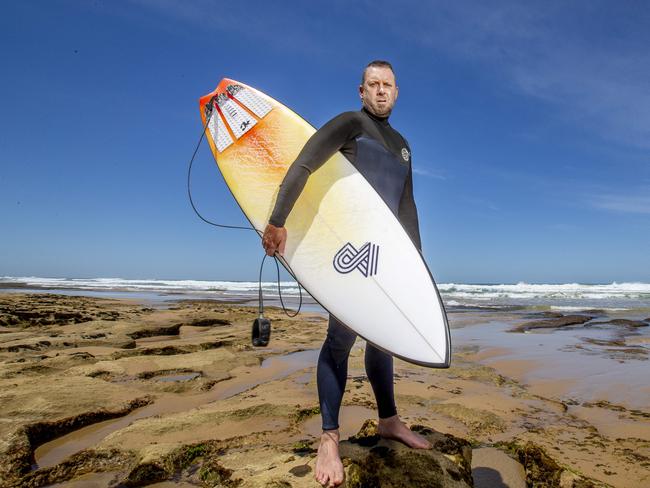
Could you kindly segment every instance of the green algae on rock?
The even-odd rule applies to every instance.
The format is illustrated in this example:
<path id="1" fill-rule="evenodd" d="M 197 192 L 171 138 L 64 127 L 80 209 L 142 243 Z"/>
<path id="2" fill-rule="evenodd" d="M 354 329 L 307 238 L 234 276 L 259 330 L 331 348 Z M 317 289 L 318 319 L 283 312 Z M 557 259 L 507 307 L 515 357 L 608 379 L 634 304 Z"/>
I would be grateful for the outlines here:
<path id="1" fill-rule="evenodd" d="M 320 406 L 313 406 L 315 407 L 299 408 L 293 415 L 293 419 L 297 424 L 309 418 L 320 414 Z"/>
<path id="2" fill-rule="evenodd" d="M 377 432 L 377 420 L 366 420 L 357 434 L 340 443 L 340 450 L 343 462 L 347 469 L 347 487 L 354 488 L 379 487 L 384 486 L 411 488 L 424 487 L 456 488 L 473 486 L 471 474 L 471 448 L 468 441 L 444 434 L 422 425 L 413 426 L 412 430 L 418 432 L 429 440 L 433 446 L 431 450 L 412 449 L 398 442 L 380 438 Z"/>
<path id="3" fill-rule="evenodd" d="M 608 488 L 610 485 L 590 479 L 560 466 L 544 449 L 530 442 L 522 444 L 513 441 L 499 443 L 494 446 L 504 449 L 523 465 L 526 473 L 526 486 L 534 488 Z"/>

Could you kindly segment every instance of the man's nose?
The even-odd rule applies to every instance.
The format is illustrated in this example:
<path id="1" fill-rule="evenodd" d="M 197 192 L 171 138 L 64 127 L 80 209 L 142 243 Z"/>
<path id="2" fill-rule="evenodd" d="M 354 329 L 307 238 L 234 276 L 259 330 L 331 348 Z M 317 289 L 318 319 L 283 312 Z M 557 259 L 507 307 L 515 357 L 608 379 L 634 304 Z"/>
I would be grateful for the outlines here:
<path id="1" fill-rule="evenodd" d="M 380 82 L 378 85 L 378 93 L 383 94 L 385 92 L 385 88 L 383 84 L 383 83 Z"/>

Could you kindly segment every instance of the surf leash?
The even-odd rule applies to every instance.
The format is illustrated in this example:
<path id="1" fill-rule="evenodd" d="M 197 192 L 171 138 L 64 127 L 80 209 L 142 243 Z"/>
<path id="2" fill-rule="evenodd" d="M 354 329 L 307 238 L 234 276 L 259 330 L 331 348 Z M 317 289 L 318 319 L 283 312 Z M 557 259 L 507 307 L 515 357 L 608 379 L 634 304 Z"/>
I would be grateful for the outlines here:
<path id="1" fill-rule="evenodd" d="M 258 307 L 259 317 L 254 321 L 252 329 L 252 341 L 253 345 L 259 347 L 268 345 L 270 339 L 271 323 L 269 319 L 264 316 L 264 306 L 262 282 L 262 275 L 264 264 L 267 254 L 265 253 L 262 259 L 259 272 L 258 289 Z M 250 230 L 256 232 L 261 239 L 263 232 L 251 226 L 247 227 L 243 226 L 220 224 L 212 221 L 203 216 L 197 208 L 194 202 L 191 191 L 191 175 L 193 163 L 205 137 L 205 132 L 214 112 L 214 108 L 206 117 L 206 121 L 197 144 L 188 165 L 187 182 L 187 190 L 189 201 L 194 212 L 201 220 L 210 225 L 221 228 L 245 230 Z M 303 300 L 302 293 L 302 287 L 288 263 L 283 264 L 288 273 L 292 276 L 298 285 L 299 293 L 299 302 L 297 310 L 291 315 L 285 305 L 281 290 L 280 271 L 276 252 L 273 258 L 276 264 L 278 293 L 282 309 L 285 314 L 290 317 L 296 317 L 301 309 Z"/>

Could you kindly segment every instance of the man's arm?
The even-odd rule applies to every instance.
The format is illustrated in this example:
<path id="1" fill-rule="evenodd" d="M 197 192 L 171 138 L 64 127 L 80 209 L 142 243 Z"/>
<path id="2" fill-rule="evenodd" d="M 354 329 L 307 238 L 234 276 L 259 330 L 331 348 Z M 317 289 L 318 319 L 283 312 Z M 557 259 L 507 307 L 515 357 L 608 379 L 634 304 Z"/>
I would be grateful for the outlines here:
<path id="1" fill-rule="evenodd" d="M 284 224 L 296 201 L 303 190 L 309 176 L 328 160 L 348 141 L 356 136 L 359 129 L 358 116 L 356 112 L 346 112 L 331 120 L 310 137 L 295 161 L 291 165 L 280 187 L 274 208 L 263 236 L 262 243 L 268 256 L 273 256 L 277 249 L 283 255 L 286 239 L 286 230 Z"/>
<path id="2" fill-rule="evenodd" d="M 273 212 L 269 220 L 271 224 L 277 227 L 283 226 L 296 201 L 300 195 L 310 175 L 319 168 L 341 148 L 350 138 L 354 137 L 355 126 L 358 126 L 355 112 L 346 112 L 332 119 L 314 134 L 309 139 L 294 162 L 290 167 L 280 187 Z"/>
<path id="3" fill-rule="evenodd" d="M 417 248 L 417 249 L 421 251 L 421 240 L 419 228 L 419 223 L 416 206 L 413 193 L 412 168 L 409 168 L 409 171 L 400 203 L 399 210 L 399 217 L 407 233 Z"/>

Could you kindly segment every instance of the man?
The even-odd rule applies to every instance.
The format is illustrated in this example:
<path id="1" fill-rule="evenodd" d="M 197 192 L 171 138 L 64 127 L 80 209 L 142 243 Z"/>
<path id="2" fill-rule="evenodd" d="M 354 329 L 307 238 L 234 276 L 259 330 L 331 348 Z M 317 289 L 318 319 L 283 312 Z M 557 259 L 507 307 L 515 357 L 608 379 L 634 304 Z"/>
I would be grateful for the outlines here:
<path id="1" fill-rule="evenodd" d="M 277 251 L 283 255 L 287 236 L 284 223 L 311 173 L 315 171 L 339 150 L 370 181 L 398 218 L 416 246 L 421 248 L 416 206 L 413 197 L 410 149 L 406 140 L 387 122 L 399 93 L 392 67 L 387 61 L 372 61 L 364 70 L 359 92 L 363 107 L 360 111 L 343 113 L 328 122 L 310 138 L 288 171 L 280 187 L 275 206 L 262 240 L 266 252 L 270 257 Z M 323 485 L 337 486 L 343 482 L 344 472 L 338 449 L 339 438 L 338 417 L 347 377 L 348 356 L 356 338 L 355 333 L 330 316 L 327 335 L 318 359 L 317 381 L 323 428 L 315 470 L 315 479 Z M 431 445 L 427 440 L 409 429 L 399 419 L 395 406 L 393 386 L 393 357 L 368 343 L 365 352 L 365 368 L 378 405 L 378 428 L 380 436 L 398 440 L 413 448 L 430 449 Z"/>

